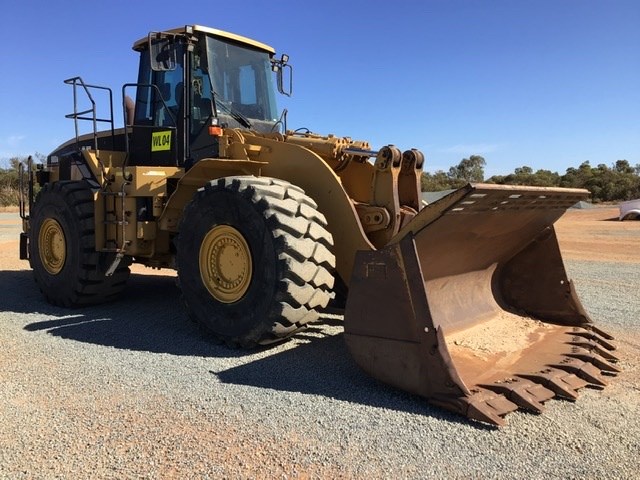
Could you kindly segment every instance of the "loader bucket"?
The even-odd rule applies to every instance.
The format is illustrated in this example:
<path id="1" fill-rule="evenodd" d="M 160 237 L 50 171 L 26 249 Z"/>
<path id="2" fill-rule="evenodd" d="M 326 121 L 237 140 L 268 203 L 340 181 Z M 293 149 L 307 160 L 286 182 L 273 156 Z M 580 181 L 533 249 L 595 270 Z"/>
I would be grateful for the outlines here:
<path id="1" fill-rule="evenodd" d="M 575 401 L 578 389 L 587 386 L 603 388 L 606 384 L 604 376 L 618 373 L 610 336 L 596 328 L 582 306 L 566 274 L 553 225 L 565 210 L 588 195 L 587 190 L 505 186 L 478 184 L 467 186 L 426 207 L 381 250 L 357 252 L 345 314 L 345 339 L 350 352 L 360 367 L 377 379 L 409 392 L 426 397 L 430 402 L 482 422 L 502 426 L 506 414 L 519 408 L 539 413 L 544 409 L 543 402 L 555 396 Z"/>

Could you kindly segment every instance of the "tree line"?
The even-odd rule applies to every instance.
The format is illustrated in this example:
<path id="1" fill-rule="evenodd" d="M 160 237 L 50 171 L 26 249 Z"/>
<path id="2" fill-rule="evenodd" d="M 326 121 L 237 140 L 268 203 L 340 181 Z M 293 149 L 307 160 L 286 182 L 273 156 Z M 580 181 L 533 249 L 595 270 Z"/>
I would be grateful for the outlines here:
<path id="1" fill-rule="evenodd" d="M 579 167 L 569 167 L 563 175 L 549 170 L 541 169 L 535 171 L 529 166 L 516 167 L 514 172 L 507 175 L 495 175 L 485 179 L 484 175 L 485 159 L 479 155 L 472 155 L 468 158 L 464 158 L 458 165 L 450 167 L 448 172 L 440 170 L 433 173 L 423 172 L 421 180 L 422 191 L 437 191 L 458 188 L 470 182 L 480 182 L 509 185 L 523 185 L 549 187 L 582 188 L 589 190 L 594 202 L 603 202 L 622 201 L 640 198 L 640 163 L 633 166 L 626 160 L 618 160 L 610 166 L 601 163 L 595 167 L 591 166 L 589 161 L 583 162 Z"/>
<path id="2" fill-rule="evenodd" d="M 22 159 L 18 158 L 10 158 L 9 168 L 0 168 L 0 207 L 11 206 L 19 205 L 19 184 L 18 167 Z"/>
<path id="3" fill-rule="evenodd" d="M 633 166 L 626 160 L 618 160 L 610 166 L 601 163 L 593 168 L 587 160 L 579 166 L 568 168 L 564 174 L 542 169 L 535 171 L 529 166 L 516 167 L 514 172 L 507 175 L 495 175 L 485 180 L 484 169 L 487 161 L 480 155 L 471 155 L 450 168 L 448 172 L 439 170 L 434 173 L 423 172 L 421 180 L 422 191 L 438 191 L 459 188 L 469 182 L 481 182 L 510 185 L 525 185 L 551 187 L 585 188 L 590 191 L 594 202 L 622 201 L 640 198 L 640 163 Z M 18 188 L 19 184 L 18 171 L 19 164 L 27 159 L 22 157 L 10 158 L 8 168 L 0 168 L 0 206 L 16 206 L 19 201 Z M 35 161 L 42 162 L 45 156 L 36 153 Z"/>
<path id="4" fill-rule="evenodd" d="M 26 172 L 28 157 L 13 157 L 9 159 L 8 168 L 4 168 L 0 167 L 0 207 L 15 206 L 19 205 L 19 166 L 22 163 Z M 40 153 L 36 153 L 33 157 L 33 166 L 37 163 L 45 163 L 46 157 Z M 25 179 L 25 189 L 26 187 L 26 177 Z M 36 186 L 36 191 L 39 189 Z"/>

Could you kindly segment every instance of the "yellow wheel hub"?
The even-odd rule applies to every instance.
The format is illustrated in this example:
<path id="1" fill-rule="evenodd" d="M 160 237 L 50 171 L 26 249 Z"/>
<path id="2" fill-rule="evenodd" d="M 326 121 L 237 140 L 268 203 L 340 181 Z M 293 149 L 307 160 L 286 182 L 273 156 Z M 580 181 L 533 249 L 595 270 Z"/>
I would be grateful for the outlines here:
<path id="1" fill-rule="evenodd" d="M 42 264 L 47 272 L 53 275 L 58 274 L 62 269 L 65 263 L 66 255 L 66 242 L 63 230 L 60 224 L 55 220 L 51 218 L 47 218 L 42 224 L 39 232 L 38 241 L 39 253 Z"/>
<path id="2" fill-rule="evenodd" d="M 246 292 L 250 284 L 252 276 L 252 264 L 251 253 L 247 243 L 242 234 L 233 227 L 226 225 L 221 225 L 213 228 L 206 234 L 200 247 L 199 256 L 199 264 L 201 277 L 204 285 L 215 299 L 223 303 L 233 303 L 241 299 Z"/>

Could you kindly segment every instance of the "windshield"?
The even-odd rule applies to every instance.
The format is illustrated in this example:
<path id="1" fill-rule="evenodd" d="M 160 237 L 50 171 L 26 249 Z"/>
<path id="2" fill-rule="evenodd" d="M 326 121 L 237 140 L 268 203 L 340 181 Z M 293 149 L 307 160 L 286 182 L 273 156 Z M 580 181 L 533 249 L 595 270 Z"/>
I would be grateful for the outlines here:
<path id="1" fill-rule="evenodd" d="M 211 113 L 211 81 L 215 92 L 217 110 L 222 122 L 234 127 L 237 122 L 244 128 L 242 117 L 246 118 L 253 129 L 270 132 L 277 120 L 277 114 L 270 57 L 268 53 L 236 45 L 207 35 L 206 42 L 208 64 L 206 73 L 198 62 L 194 62 L 193 82 L 194 98 L 194 112 L 193 119 L 196 124 L 199 119 L 205 120 Z"/>

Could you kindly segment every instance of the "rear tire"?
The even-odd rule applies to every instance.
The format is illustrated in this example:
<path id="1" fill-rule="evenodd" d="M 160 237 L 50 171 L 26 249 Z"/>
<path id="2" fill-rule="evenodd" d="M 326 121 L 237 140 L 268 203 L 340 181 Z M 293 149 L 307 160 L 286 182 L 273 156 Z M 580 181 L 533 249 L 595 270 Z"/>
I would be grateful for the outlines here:
<path id="1" fill-rule="evenodd" d="M 263 177 L 240 176 L 219 179 L 200 189 L 186 208 L 179 229 L 177 263 L 179 280 L 188 314 L 221 341 L 245 347 L 266 344 L 288 337 L 308 323 L 319 319 L 317 309 L 324 308 L 332 297 L 333 277 L 331 273 L 335 267 L 335 258 L 332 252 L 333 238 L 326 228 L 326 219 L 317 209 L 316 203 L 299 188 L 281 180 Z"/>
<path id="2" fill-rule="evenodd" d="M 95 247 L 94 199 L 91 187 L 84 181 L 62 181 L 45 185 L 39 194 L 34 206 L 30 221 L 29 242 L 30 262 L 34 272 L 35 280 L 48 302 L 58 306 L 75 307 L 90 305 L 105 302 L 113 299 L 122 291 L 129 275 L 129 259 L 124 257 L 113 275 L 108 278 L 105 274 L 116 255 L 96 252 Z"/>

